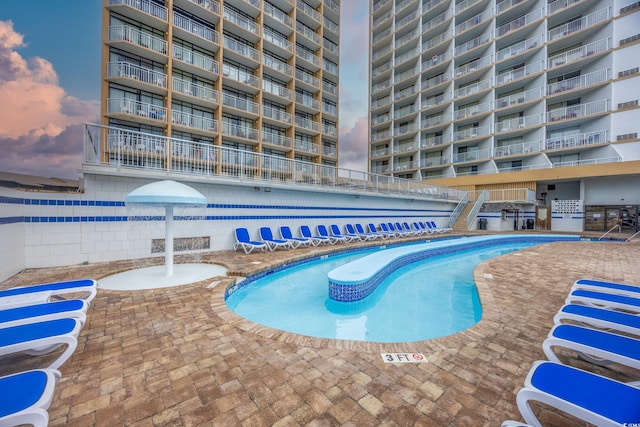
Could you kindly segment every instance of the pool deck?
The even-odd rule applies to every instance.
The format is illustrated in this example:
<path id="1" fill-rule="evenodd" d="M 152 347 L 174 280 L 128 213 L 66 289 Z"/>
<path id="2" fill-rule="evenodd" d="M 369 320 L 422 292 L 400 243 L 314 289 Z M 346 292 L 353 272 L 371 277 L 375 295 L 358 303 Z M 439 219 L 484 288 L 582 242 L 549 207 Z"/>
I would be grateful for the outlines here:
<path id="1" fill-rule="evenodd" d="M 309 338 L 256 325 L 230 312 L 223 301 L 224 290 L 235 278 L 220 277 L 178 287 L 150 290 L 118 291 L 100 290 L 92 303 L 74 355 L 61 367 L 62 377 L 49 410 L 51 426 L 339 426 L 499 426 L 504 419 L 521 420 L 515 398 L 533 361 L 545 358 L 540 347 L 573 282 L 581 277 L 640 284 L 640 238 L 630 243 L 568 242 L 544 244 L 483 262 L 474 272 L 483 308 L 483 319 L 471 329 L 440 339 L 404 344 L 378 344 Z M 244 276 L 306 256 L 355 245 L 347 244 L 245 255 L 241 252 L 224 251 L 201 254 L 201 262 L 221 263 L 235 276 Z M 27 270 L 1 283 L 0 288 L 79 278 L 100 278 L 141 264 L 125 261 L 100 264 Z M 567 354 L 564 359 L 570 364 L 603 373 L 625 381 L 637 380 L 637 373 L 625 368 L 596 368 Z M 384 364 L 380 352 L 419 352 L 425 354 L 430 363 Z M 4 357 L 0 375 L 40 366 L 44 358 Z M 546 409 L 540 415 L 545 425 L 567 426 L 583 425 Z"/>

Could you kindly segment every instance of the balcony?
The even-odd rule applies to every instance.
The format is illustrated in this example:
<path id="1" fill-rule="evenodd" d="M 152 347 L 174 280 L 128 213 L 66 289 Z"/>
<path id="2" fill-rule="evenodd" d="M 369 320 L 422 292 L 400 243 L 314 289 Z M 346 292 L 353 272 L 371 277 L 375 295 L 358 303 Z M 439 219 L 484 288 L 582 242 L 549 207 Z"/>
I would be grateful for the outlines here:
<path id="1" fill-rule="evenodd" d="M 457 141 L 487 136 L 491 133 L 491 125 L 484 125 L 454 132 L 454 140 Z"/>
<path id="2" fill-rule="evenodd" d="M 393 129 L 393 135 L 396 136 L 405 136 L 410 133 L 417 132 L 418 128 L 415 124 L 411 123 L 405 125 L 397 127 Z"/>
<path id="3" fill-rule="evenodd" d="M 276 71 L 292 78 L 294 68 L 286 63 L 267 55 L 263 55 L 263 65 L 266 67 Z"/>
<path id="4" fill-rule="evenodd" d="M 320 87 L 320 79 L 317 78 L 310 74 L 298 69 L 296 69 L 295 74 L 296 80 L 303 82 L 315 89 L 319 89 Z"/>
<path id="5" fill-rule="evenodd" d="M 323 135 L 331 137 L 337 138 L 338 134 L 337 129 L 335 125 L 329 125 L 323 124 L 322 127 L 322 131 Z"/>
<path id="6" fill-rule="evenodd" d="M 263 114 L 263 118 L 271 119 L 276 121 L 282 123 L 289 125 L 292 125 L 292 116 L 291 114 L 279 109 L 273 108 L 264 104 L 262 107 Z"/>
<path id="7" fill-rule="evenodd" d="M 531 141 L 527 142 L 499 146 L 495 148 L 493 156 L 497 158 L 511 156 L 516 155 L 520 155 L 533 153 L 537 153 L 541 151 L 542 141 Z"/>
<path id="8" fill-rule="evenodd" d="M 415 67 L 414 69 L 410 69 L 403 72 L 395 75 L 393 80 L 395 85 L 396 84 L 407 79 L 416 79 L 419 74 L 419 68 Z"/>
<path id="9" fill-rule="evenodd" d="M 393 115 L 394 119 L 404 118 L 405 117 L 413 114 L 417 112 L 417 106 L 412 104 L 401 108 L 395 111 Z"/>
<path id="10" fill-rule="evenodd" d="M 332 115 L 330 116 L 338 117 L 338 110 L 335 104 L 330 104 L 326 103 L 323 99 L 322 108 L 322 112 L 327 115 Z"/>
<path id="11" fill-rule="evenodd" d="M 280 54 L 285 57 L 289 54 L 289 56 L 293 54 L 294 50 L 293 47 L 293 43 L 279 35 L 272 30 L 267 27 L 265 27 L 263 31 L 263 35 L 264 41 L 268 42 L 276 47 L 280 49 L 279 55 Z"/>
<path id="12" fill-rule="evenodd" d="M 239 41 L 226 36 L 224 36 L 223 39 L 225 49 L 225 53 L 233 52 L 244 58 L 246 58 L 259 63 L 260 57 L 260 52 L 248 44 Z"/>
<path id="13" fill-rule="evenodd" d="M 260 109 L 258 103 L 243 98 L 237 97 L 223 92 L 222 100 L 222 104 L 227 107 L 229 107 L 242 112 L 249 113 L 252 115 L 259 115 Z"/>
<path id="14" fill-rule="evenodd" d="M 611 38 L 606 38 L 588 44 L 556 55 L 550 56 L 547 61 L 547 67 L 550 68 L 559 67 L 569 63 L 573 63 L 589 56 L 605 52 L 611 48 Z"/>
<path id="15" fill-rule="evenodd" d="M 456 47 L 454 51 L 454 55 L 457 56 L 472 50 L 489 42 L 492 37 L 490 32 L 487 32 L 461 45 Z"/>
<path id="16" fill-rule="evenodd" d="M 212 88 L 208 87 L 175 77 L 172 77 L 172 88 L 177 99 L 182 95 L 195 98 L 206 102 L 217 104 L 219 100 L 219 95 L 217 91 Z"/>
<path id="17" fill-rule="evenodd" d="M 296 150 L 304 151 L 308 153 L 317 154 L 319 153 L 318 144 L 305 141 L 297 140 L 296 138 L 295 142 L 295 146 L 294 146 Z"/>
<path id="18" fill-rule="evenodd" d="M 439 125 L 439 124 L 444 123 L 444 114 L 428 117 L 422 120 L 421 125 L 422 128 L 427 128 Z"/>
<path id="19" fill-rule="evenodd" d="M 211 118 L 201 116 L 174 110 L 172 112 L 172 122 L 174 126 L 178 126 L 210 132 L 217 133 L 218 131 L 217 121 Z"/>
<path id="20" fill-rule="evenodd" d="M 619 156 L 612 156 L 614 157 L 597 158 L 581 159 L 573 161 L 557 162 L 553 162 L 552 166 L 553 168 L 562 167 L 569 167 L 578 166 L 599 164 L 620 162 L 623 159 Z"/>
<path id="21" fill-rule="evenodd" d="M 544 8 L 539 8 L 541 9 L 536 9 L 529 13 L 525 15 L 515 19 L 505 24 L 501 25 L 496 28 L 496 37 L 501 37 L 513 31 L 517 30 L 526 26 L 543 18 L 544 14 Z"/>
<path id="22" fill-rule="evenodd" d="M 131 63 L 122 61 L 124 62 L 107 62 L 107 77 L 115 79 L 126 79 L 126 84 L 138 87 L 143 87 L 146 85 L 150 85 L 164 89 L 167 89 L 167 77 L 164 73 L 147 68 Z"/>
<path id="23" fill-rule="evenodd" d="M 150 25 L 156 24 L 158 20 L 163 21 L 166 25 L 167 21 L 168 12 L 167 8 L 149 0 L 109 0 L 108 4 L 111 9 L 118 10 L 120 6 L 132 8 L 139 13 L 124 12 L 122 13 L 132 17 L 137 21 Z"/>
<path id="24" fill-rule="evenodd" d="M 312 64 L 313 72 L 318 71 L 322 65 L 322 61 L 320 57 L 304 49 L 297 47 L 296 50 L 296 57 L 305 60 L 308 64 Z"/>
<path id="25" fill-rule="evenodd" d="M 332 32 L 337 35 L 339 35 L 339 28 L 338 24 L 335 23 L 326 17 L 325 17 L 323 23 L 324 21 L 324 26 L 325 30 L 328 30 Z M 325 36 L 327 35 L 325 31 Z"/>
<path id="26" fill-rule="evenodd" d="M 413 40 L 415 40 L 418 36 L 419 38 L 420 33 L 419 29 L 415 29 L 407 34 L 397 39 L 396 39 L 394 47 L 396 49 L 401 47 Z"/>
<path id="27" fill-rule="evenodd" d="M 574 105 L 568 107 L 557 109 L 547 112 L 547 122 L 554 122 L 564 120 L 569 120 L 596 114 L 602 114 L 610 111 L 610 99 L 604 99 L 582 104 Z"/>
<path id="28" fill-rule="evenodd" d="M 379 132 L 373 133 L 372 132 L 371 141 L 375 142 L 391 138 L 391 131 L 387 129 L 387 130 Z"/>
<path id="29" fill-rule="evenodd" d="M 568 8 L 579 2 L 584 1 L 582 0 L 556 0 L 547 4 L 547 15 L 550 15 L 559 11 L 560 10 Z"/>
<path id="30" fill-rule="evenodd" d="M 293 30 L 293 19 L 287 15 L 279 9 L 270 4 L 265 2 L 264 7 L 264 15 L 271 18 L 275 21 L 281 24 L 288 30 Z M 286 30 L 284 31 L 279 31 L 286 34 Z"/>
<path id="31" fill-rule="evenodd" d="M 111 115 L 126 115 L 131 117 L 146 118 L 167 123 L 167 110 L 165 107 L 126 98 L 107 98 L 107 113 Z"/>
<path id="32" fill-rule="evenodd" d="M 229 137 L 238 138 L 255 142 L 259 142 L 259 131 L 248 126 L 238 125 L 223 121 L 222 128 L 222 135 Z"/>
<path id="33" fill-rule="evenodd" d="M 321 18 L 322 18 L 321 14 L 312 8 L 306 3 L 304 1 L 298 0 L 296 3 L 298 12 L 303 12 L 297 14 L 297 18 L 304 20 L 306 24 L 312 27 L 316 28 L 320 26 Z"/>
<path id="34" fill-rule="evenodd" d="M 265 92 L 287 100 L 292 102 L 292 96 L 293 92 L 289 89 L 274 82 L 264 80 L 263 83 L 263 91 Z"/>
<path id="35" fill-rule="evenodd" d="M 490 102 L 483 103 L 455 110 L 454 115 L 454 120 L 464 119 L 467 118 L 477 116 L 477 115 L 490 112 L 492 107 L 492 103 Z"/>
<path id="36" fill-rule="evenodd" d="M 402 63 L 407 61 L 420 55 L 421 51 L 418 47 L 395 57 L 395 62 L 396 66 L 402 64 Z"/>
<path id="37" fill-rule="evenodd" d="M 219 74 L 219 63 L 211 57 L 187 49 L 180 46 L 174 45 L 173 48 L 173 58 L 174 60 L 186 65 L 188 70 L 205 77 L 211 78 L 210 73 Z"/>
<path id="38" fill-rule="evenodd" d="M 389 156 L 391 153 L 390 149 L 389 148 L 385 148 L 383 149 L 376 149 L 371 151 L 371 156 L 372 158 Z"/>
<path id="39" fill-rule="evenodd" d="M 458 35 L 472 28 L 481 23 L 488 21 L 492 16 L 492 10 L 487 10 L 465 21 L 460 24 L 456 25 L 455 29 L 455 33 Z"/>
<path id="40" fill-rule="evenodd" d="M 289 149 L 292 147 L 292 138 L 276 133 L 264 130 L 262 132 L 262 142 L 281 147 Z"/>
<path id="41" fill-rule="evenodd" d="M 443 74 L 436 76 L 426 80 L 421 81 L 421 90 L 431 89 L 429 88 L 435 87 L 450 80 L 451 80 L 451 76 L 447 73 L 443 73 Z"/>
<path id="42" fill-rule="evenodd" d="M 387 22 L 391 21 L 391 20 L 393 16 L 393 12 L 394 11 L 390 10 L 383 15 L 375 19 L 372 24 L 372 29 L 375 31 L 378 27 Z"/>
<path id="43" fill-rule="evenodd" d="M 436 95 L 427 97 L 423 97 L 422 101 L 421 102 L 421 107 L 422 109 L 434 107 L 442 104 L 446 101 L 447 101 L 451 100 L 448 94 L 438 94 L 440 95 Z"/>
<path id="44" fill-rule="evenodd" d="M 174 28 L 178 28 L 184 30 L 180 37 L 191 42 L 210 48 L 211 45 L 199 43 L 199 41 L 204 41 L 219 45 L 219 33 L 213 29 L 177 12 L 174 12 L 173 17 Z M 195 36 L 190 38 L 187 34 Z"/>
<path id="45" fill-rule="evenodd" d="M 374 85 L 371 89 L 371 94 L 375 94 L 387 88 L 391 87 L 392 83 L 391 79 L 389 79 L 381 83 Z"/>
<path id="46" fill-rule="evenodd" d="M 255 36 L 255 40 L 252 41 L 257 41 L 260 35 L 260 27 L 257 23 L 243 15 L 238 14 L 237 12 L 228 8 L 224 8 L 224 17 L 225 21 L 233 24 L 237 27 Z"/>
<path id="47" fill-rule="evenodd" d="M 225 63 L 223 66 L 223 77 L 225 77 L 224 84 L 240 88 L 242 90 L 247 91 L 247 86 L 256 89 L 260 89 L 260 78 L 243 69 L 240 69 Z M 255 93 L 258 91 L 253 91 L 249 88 L 249 92 Z M 236 82 L 238 84 L 232 84 L 232 82 Z"/>
<path id="48" fill-rule="evenodd" d="M 439 157 L 430 157 L 421 159 L 420 163 L 420 167 L 428 168 L 431 167 L 439 167 L 450 164 L 451 160 L 449 156 L 441 156 Z"/>
<path id="49" fill-rule="evenodd" d="M 594 26 L 611 18 L 611 12 L 610 8 L 605 8 L 590 14 L 566 23 L 566 24 L 556 27 L 548 31 L 547 41 L 551 42 L 571 34 Z"/>
<path id="50" fill-rule="evenodd" d="M 458 77 L 474 72 L 480 69 L 491 65 L 492 58 L 489 56 L 487 56 L 467 63 L 455 68 L 455 76 Z"/>
<path id="51" fill-rule="evenodd" d="M 452 163 L 471 162 L 475 162 L 488 159 L 491 157 L 491 149 L 479 149 L 474 151 L 469 151 L 461 153 L 454 153 L 452 157 Z"/>
<path id="52" fill-rule="evenodd" d="M 489 89 L 493 86 L 492 79 L 486 79 L 481 81 L 470 84 L 460 87 L 454 91 L 454 99 L 460 98 L 478 93 Z"/>
<path id="53" fill-rule="evenodd" d="M 446 62 L 451 59 L 451 55 L 450 51 L 446 51 L 438 55 L 438 54 L 431 55 L 433 56 L 422 63 L 422 70 L 426 70 L 429 68 L 437 66 L 438 64 L 442 64 Z"/>
<path id="54" fill-rule="evenodd" d="M 296 103 L 307 107 L 314 110 L 320 110 L 321 105 L 319 100 L 315 99 L 310 96 L 304 95 L 300 93 L 296 93 L 295 97 Z"/>
<path id="55" fill-rule="evenodd" d="M 137 29 L 127 25 L 118 25 L 108 27 L 108 35 L 110 44 L 126 43 L 126 46 L 121 47 L 126 50 L 131 51 L 137 54 L 148 57 L 150 52 L 155 52 L 157 60 L 166 62 L 167 46 L 167 42 L 163 39 Z"/>
<path id="56" fill-rule="evenodd" d="M 408 15 L 397 21 L 396 22 L 395 27 L 396 31 L 397 31 L 408 25 L 413 21 L 417 19 L 420 15 L 418 10 L 416 8 L 416 10 Z"/>
<path id="57" fill-rule="evenodd" d="M 329 83 L 330 82 L 324 81 L 323 80 L 322 85 L 323 92 L 328 93 L 326 94 L 332 95 L 337 97 L 338 95 L 338 89 L 337 85 Z"/>
<path id="58" fill-rule="evenodd" d="M 497 15 L 508 10 L 517 5 L 525 1 L 526 0 L 504 0 L 502 1 L 497 3 L 496 6 L 496 15 Z"/>
<path id="59" fill-rule="evenodd" d="M 556 138 L 549 138 L 544 141 L 546 150 L 551 150 L 566 149 L 584 146 L 595 145 L 608 142 L 608 133 L 607 129 L 579 134 Z"/>
<path id="60" fill-rule="evenodd" d="M 415 94 L 419 91 L 418 90 L 415 86 L 411 86 L 411 87 L 401 90 L 394 95 L 394 100 L 398 100 Z"/>
<path id="61" fill-rule="evenodd" d="M 535 114 L 532 115 L 505 120 L 501 120 L 499 119 L 495 126 L 495 133 L 501 133 L 508 132 L 539 125 L 542 124 L 542 114 Z"/>
<path id="62" fill-rule="evenodd" d="M 501 97 L 496 99 L 495 104 L 495 108 L 498 109 L 505 108 L 510 106 L 517 105 L 534 100 L 539 99 L 544 95 L 542 88 L 535 88 L 523 92 Z"/>
<path id="63" fill-rule="evenodd" d="M 435 37 L 431 38 L 422 44 L 422 52 L 426 52 L 431 49 L 449 40 L 453 37 L 453 33 L 450 31 L 446 31 L 448 32 L 441 33 Z"/>
<path id="64" fill-rule="evenodd" d="M 457 14 L 462 12 L 480 1 L 481 0 L 463 0 L 455 5 L 455 13 Z"/>
<path id="65" fill-rule="evenodd" d="M 534 74 L 543 71 L 545 62 L 541 61 L 530 64 L 524 66 L 510 71 L 501 73 L 496 75 L 495 80 L 495 84 L 496 86 L 508 83 L 515 80 L 520 79 L 531 74 Z"/>
<path id="66" fill-rule="evenodd" d="M 604 69 L 593 72 L 547 85 L 546 90 L 546 95 L 552 95 L 562 93 L 579 89 L 606 82 L 611 79 L 611 69 Z"/>
<path id="67" fill-rule="evenodd" d="M 220 9 L 220 5 L 217 1 L 213 0 L 188 0 L 190 4 L 191 3 L 197 5 L 202 8 L 216 15 L 219 15 Z"/>
<path id="68" fill-rule="evenodd" d="M 322 148 L 322 152 L 323 156 L 333 157 L 337 157 L 337 151 L 335 146 L 323 146 Z"/>
<path id="69" fill-rule="evenodd" d="M 314 50 L 318 48 L 321 42 L 320 35 L 316 33 L 311 29 L 305 25 L 297 21 L 296 26 L 296 32 L 297 36 L 302 36 L 309 42 L 303 43 L 309 47 Z M 302 41 L 301 38 L 297 37 L 298 41 Z"/>
<path id="70" fill-rule="evenodd" d="M 375 50 L 375 45 L 388 37 L 393 33 L 393 29 L 391 27 L 386 29 L 380 33 L 375 35 L 372 39 L 372 44 Z"/>
<path id="71" fill-rule="evenodd" d="M 423 138 L 420 143 L 420 147 L 423 148 L 432 147 L 449 143 L 450 142 L 449 137 L 449 135 L 439 135 L 437 136 L 432 136 Z"/>
<path id="72" fill-rule="evenodd" d="M 532 37 L 526 40 L 518 42 L 506 47 L 501 49 L 496 52 L 496 61 L 501 61 L 507 58 L 518 55 L 543 44 L 544 42 L 544 35 L 540 33 L 540 35 Z"/>
<path id="73" fill-rule="evenodd" d="M 295 126 L 301 128 L 311 131 L 315 133 L 320 133 L 320 123 L 317 122 L 310 119 L 305 118 L 297 116 L 295 118 Z"/>

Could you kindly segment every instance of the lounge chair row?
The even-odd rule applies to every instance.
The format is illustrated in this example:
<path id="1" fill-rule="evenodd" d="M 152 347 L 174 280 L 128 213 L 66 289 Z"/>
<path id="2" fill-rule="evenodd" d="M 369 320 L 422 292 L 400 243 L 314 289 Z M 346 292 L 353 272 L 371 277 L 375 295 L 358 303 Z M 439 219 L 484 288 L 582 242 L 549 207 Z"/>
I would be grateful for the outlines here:
<path id="1" fill-rule="evenodd" d="M 270 227 L 259 227 L 259 240 L 252 239 L 247 228 L 241 227 L 235 229 L 235 237 L 234 250 L 242 249 L 247 254 L 256 249 L 263 251 L 273 251 L 278 248 L 287 249 L 294 249 L 300 246 L 317 246 L 321 244 L 331 244 L 380 239 L 387 239 L 393 237 L 419 236 L 436 233 L 441 233 L 452 230 L 448 228 L 440 228 L 432 221 L 415 221 L 412 226 L 408 222 L 380 223 L 378 227 L 371 222 L 365 227 L 361 224 L 346 224 L 343 231 L 337 224 L 332 224 L 328 227 L 324 225 L 318 225 L 314 234 L 308 225 L 300 225 L 300 236 L 295 236 L 289 226 L 279 226 L 280 237 L 275 237 Z"/>
<path id="2" fill-rule="evenodd" d="M 582 279 L 575 282 L 563 306 L 554 317 L 554 326 L 543 343 L 543 350 L 549 361 L 538 361 L 534 363 L 517 398 L 517 404 L 526 424 L 506 420 L 502 427 L 529 426 L 542 426 L 531 406 L 532 401 L 540 402 L 578 418 L 590 424 L 601 426 L 620 426 L 638 422 L 640 418 L 640 382 L 624 383 L 611 378 L 562 364 L 557 350 L 563 348 L 576 352 L 581 359 L 605 367 L 614 364 L 640 369 L 640 287 L 622 283 Z"/>
<path id="3" fill-rule="evenodd" d="M 38 356 L 54 352 L 64 345 L 64 350 L 56 355 L 44 368 L 30 370 L 0 377 L 0 426 L 22 425 L 47 426 L 49 418 L 47 410 L 52 400 L 55 387 L 61 377 L 60 366 L 68 360 L 77 347 L 77 339 L 86 319 L 86 314 L 90 303 L 97 293 L 97 282 L 93 280 L 73 280 L 7 289 L 0 291 L 0 357 L 19 354 Z"/>

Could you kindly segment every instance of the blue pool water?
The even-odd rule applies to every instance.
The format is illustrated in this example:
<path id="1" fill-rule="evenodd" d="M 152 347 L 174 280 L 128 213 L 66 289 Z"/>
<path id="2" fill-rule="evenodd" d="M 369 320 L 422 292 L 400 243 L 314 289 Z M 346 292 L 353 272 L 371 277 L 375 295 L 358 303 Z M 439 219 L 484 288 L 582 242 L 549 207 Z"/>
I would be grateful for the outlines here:
<path id="1" fill-rule="evenodd" d="M 376 290 L 363 301 L 354 303 L 337 302 L 328 298 L 328 271 L 378 250 L 374 249 L 343 255 L 338 255 L 302 264 L 267 275 L 248 284 L 229 295 L 226 302 L 232 311 L 249 320 L 277 329 L 315 337 L 387 343 L 396 342 L 410 342 L 445 336 L 471 327 L 480 320 L 482 311 L 473 279 L 473 270 L 477 264 L 487 259 L 521 249 L 533 244 L 511 242 L 494 247 L 463 251 L 452 255 L 438 256 L 405 266 L 397 270 L 384 280 Z"/>

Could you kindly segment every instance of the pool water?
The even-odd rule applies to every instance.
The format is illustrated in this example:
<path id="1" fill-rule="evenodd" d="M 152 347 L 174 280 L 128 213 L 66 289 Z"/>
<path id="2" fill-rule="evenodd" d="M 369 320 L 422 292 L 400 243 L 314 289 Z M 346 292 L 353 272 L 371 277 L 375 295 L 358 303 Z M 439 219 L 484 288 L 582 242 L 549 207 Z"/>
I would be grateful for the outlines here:
<path id="1" fill-rule="evenodd" d="M 484 260 L 531 246 L 525 243 L 509 243 L 490 248 L 463 251 L 450 255 L 434 257 L 402 267 L 385 279 L 372 294 L 362 301 L 354 303 L 337 302 L 328 298 L 328 271 L 378 250 L 374 249 L 345 255 L 337 255 L 303 264 L 273 273 L 256 280 L 232 293 L 225 303 L 237 314 L 249 320 L 277 329 L 314 337 L 386 343 L 399 342 L 410 342 L 441 337 L 469 328 L 481 319 L 482 310 L 473 278 L 474 267 Z"/>

